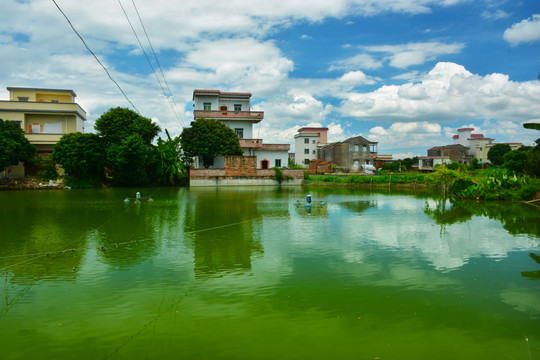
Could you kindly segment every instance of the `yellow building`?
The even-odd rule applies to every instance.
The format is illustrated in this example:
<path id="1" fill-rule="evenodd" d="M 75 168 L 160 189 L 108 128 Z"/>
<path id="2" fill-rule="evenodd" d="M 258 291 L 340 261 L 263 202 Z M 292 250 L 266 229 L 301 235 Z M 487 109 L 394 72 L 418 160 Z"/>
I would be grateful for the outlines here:
<path id="1" fill-rule="evenodd" d="M 30 88 L 8 87 L 9 95 L 9 101 L 0 100 L 0 118 L 18 123 L 31 143 L 36 146 L 38 153 L 43 156 L 52 153 L 54 146 L 64 134 L 76 132 L 83 132 L 86 119 L 86 113 L 75 101 L 76 95 L 73 90 Z M 7 176 L 21 177 L 25 175 L 25 170 L 23 164 L 6 169 Z"/>

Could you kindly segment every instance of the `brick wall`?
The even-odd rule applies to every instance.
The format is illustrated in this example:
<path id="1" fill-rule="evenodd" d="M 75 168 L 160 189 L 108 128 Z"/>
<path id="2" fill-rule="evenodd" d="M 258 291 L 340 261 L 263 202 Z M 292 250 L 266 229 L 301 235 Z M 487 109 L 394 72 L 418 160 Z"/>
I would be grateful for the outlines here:
<path id="1" fill-rule="evenodd" d="M 190 169 L 190 180 L 220 180 L 243 179 L 274 179 L 275 175 L 275 169 L 256 169 L 256 156 L 225 156 L 224 162 L 225 164 L 225 169 Z M 301 169 L 283 169 L 284 176 L 302 180 L 304 177 L 304 171 Z"/>

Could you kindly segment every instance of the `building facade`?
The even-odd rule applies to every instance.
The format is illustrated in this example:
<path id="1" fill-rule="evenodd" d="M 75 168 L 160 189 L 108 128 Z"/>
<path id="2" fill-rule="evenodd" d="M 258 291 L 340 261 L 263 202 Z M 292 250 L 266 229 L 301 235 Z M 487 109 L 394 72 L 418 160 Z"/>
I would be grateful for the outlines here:
<path id="1" fill-rule="evenodd" d="M 9 101 L 0 100 L 0 118 L 18 123 L 23 130 L 30 143 L 36 146 L 38 155 L 44 156 L 52 153 L 54 145 L 58 142 L 63 135 L 75 132 L 85 132 L 86 113 L 75 101 L 76 95 L 73 90 L 33 88 L 8 87 L 9 95 Z M 7 170 L 10 176 L 21 177 L 25 175 L 24 165 L 20 164 Z"/>
<path id="2" fill-rule="evenodd" d="M 295 134 L 295 164 L 305 166 L 309 165 L 310 161 L 318 158 L 318 149 L 327 144 L 327 136 L 328 128 L 324 127 L 303 127 L 298 130 L 298 134 Z"/>
<path id="3" fill-rule="evenodd" d="M 274 167 L 287 167 L 288 163 L 288 153 L 290 149 L 290 144 L 264 144 L 262 139 L 253 130 L 253 125 L 261 122 L 264 117 L 264 111 L 251 111 L 251 93 L 239 92 L 223 92 L 219 90 L 194 90 L 193 94 L 194 110 L 194 119 L 203 118 L 217 120 L 225 124 L 235 131 L 239 138 L 240 146 L 242 147 L 244 156 L 255 156 L 258 169 L 268 169 Z M 223 156 L 218 156 L 214 160 L 213 168 L 223 168 L 225 165 Z M 195 168 L 203 167 L 195 160 Z"/>
<path id="4" fill-rule="evenodd" d="M 318 152 L 318 159 L 325 161 L 331 161 L 337 164 L 337 167 L 341 170 L 351 172 L 357 172 L 361 171 L 363 165 L 373 165 L 378 153 L 378 143 L 370 141 L 361 136 L 356 136 L 341 142 L 332 143 L 321 147 Z"/>

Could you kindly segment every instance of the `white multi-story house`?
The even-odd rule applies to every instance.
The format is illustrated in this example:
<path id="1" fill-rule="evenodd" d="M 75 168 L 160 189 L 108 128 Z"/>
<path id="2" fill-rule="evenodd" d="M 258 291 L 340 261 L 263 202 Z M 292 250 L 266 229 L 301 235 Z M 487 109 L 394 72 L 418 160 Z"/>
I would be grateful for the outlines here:
<path id="1" fill-rule="evenodd" d="M 220 121 L 231 128 L 237 133 L 244 156 L 257 156 L 257 168 L 262 169 L 268 169 L 274 167 L 286 167 L 288 164 L 288 152 L 290 149 L 290 144 L 264 144 L 262 139 L 255 135 L 253 129 L 253 125 L 261 122 L 264 117 L 264 111 L 251 111 L 251 93 L 237 92 L 224 92 L 217 90 L 194 90 L 193 94 L 194 108 L 194 119 L 201 118 L 214 119 Z M 224 156 L 219 156 L 214 159 L 214 164 L 211 168 L 220 168 L 224 167 Z M 196 168 L 201 167 L 196 160 L 195 165 Z"/>
<path id="2" fill-rule="evenodd" d="M 298 130 L 298 134 L 294 134 L 295 142 L 295 163 L 299 165 L 307 166 L 311 160 L 314 160 L 318 158 L 318 149 L 327 144 L 327 136 L 328 128 L 324 127 L 303 127 Z"/>

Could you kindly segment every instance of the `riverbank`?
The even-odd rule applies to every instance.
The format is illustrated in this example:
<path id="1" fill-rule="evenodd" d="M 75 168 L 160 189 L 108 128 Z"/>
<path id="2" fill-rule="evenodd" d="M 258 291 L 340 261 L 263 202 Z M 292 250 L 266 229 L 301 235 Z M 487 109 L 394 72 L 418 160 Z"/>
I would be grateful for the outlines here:
<path id="1" fill-rule="evenodd" d="M 527 201 L 540 199 L 540 179 L 530 177 L 526 175 L 517 175 L 505 169 L 495 169 L 471 171 L 456 171 L 441 167 L 436 171 L 428 174 L 418 173 L 388 173 L 368 175 L 326 176 L 319 175 L 315 176 L 310 175 L 306 176 L 306 185 L 328 184 L 343 185 L 355 185 L 365 187 L 374 187 L 381 188 L 385 187 L 400 188 L 428 188 L 439 189 L 447 196 L 459 199 L 492 200 L 512 200 Z"/>
<path id="2" fill-rule="evenodd" d="M 52 180 L 48 182 L 44 182 L 39 180 L 35 178 L 18 178 L 16 179 L 6 178 L 4 179 L 0 179 L 0 191 L 5 190 L 61 190 L 70 189 L 70 187 L 66 185 L 62 181 L 56 180 Z"/>

